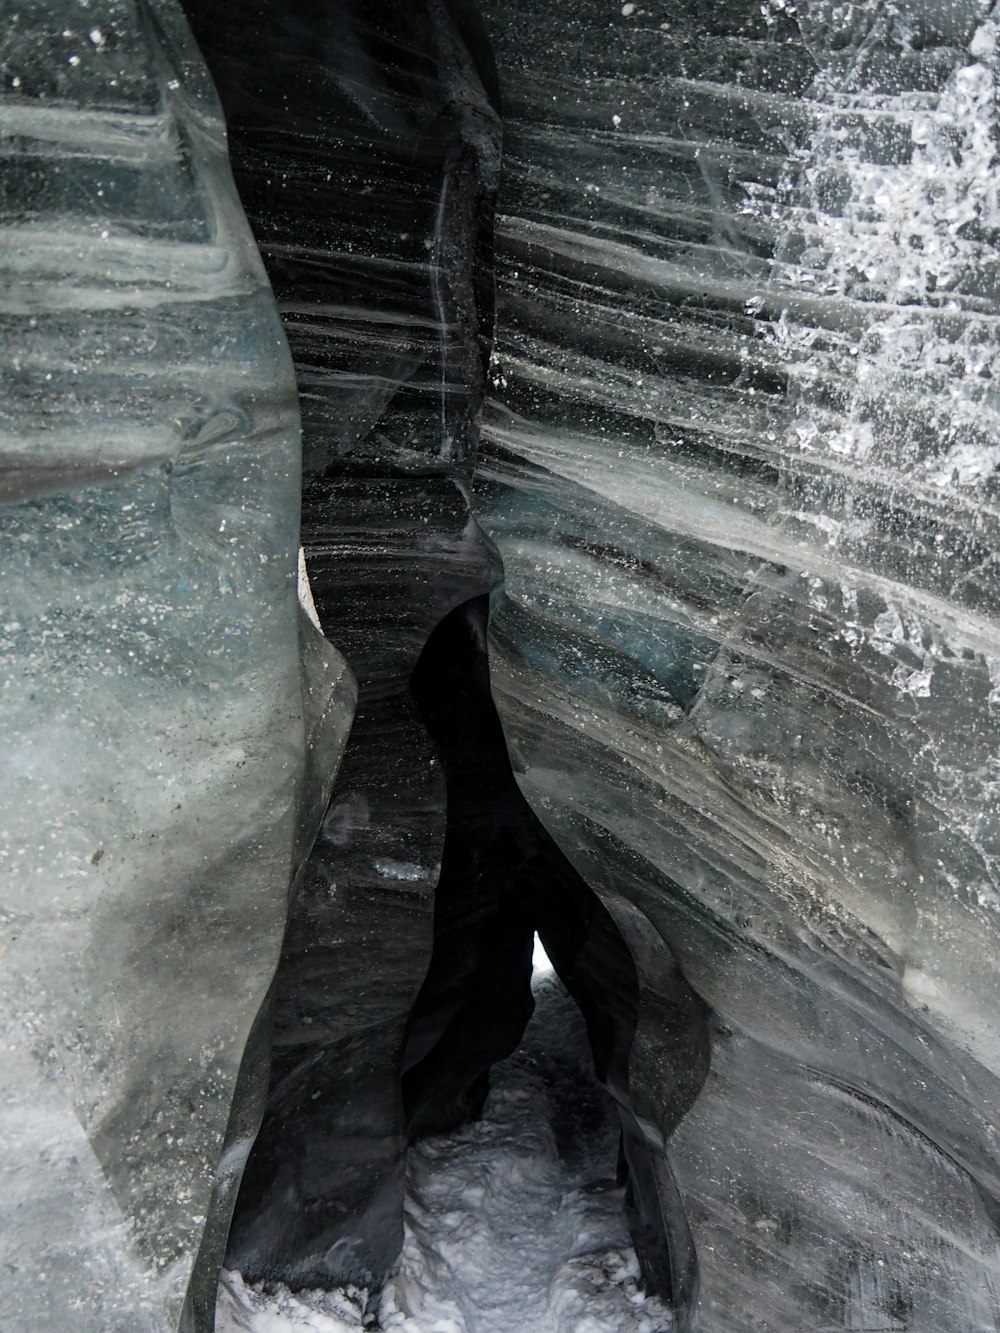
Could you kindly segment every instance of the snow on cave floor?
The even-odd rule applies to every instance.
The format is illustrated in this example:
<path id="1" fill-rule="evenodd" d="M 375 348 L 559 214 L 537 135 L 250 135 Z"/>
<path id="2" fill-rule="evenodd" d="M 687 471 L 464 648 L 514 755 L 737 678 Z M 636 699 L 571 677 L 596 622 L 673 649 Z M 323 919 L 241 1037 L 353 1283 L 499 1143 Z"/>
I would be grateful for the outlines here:
<path id="1" fill-rule="evenodd" d="M 518 1052 L 494 1069 L 492 1090 L 482 1119 L 451 1134 L 425 1140 L 409 1152 L 404 1248 L 374 1312 L 365 1313 L 366 1293 L 353 1288 L 293 1294 L 283 1288 L 258 1289 L 245 1286 L 238 1273 L 223 1273 L 216 1333 L 344 1333 L 368 1327 L 402 1333 L 663 1333 L 671 1327 L 670 1315 L 656 1298 L 643 1296 L 614 1178 L 618 1133 L 612 1102 L 593 1081 L 583 1022 L 540 951 L 536 949 L 535 1012 Z"/>

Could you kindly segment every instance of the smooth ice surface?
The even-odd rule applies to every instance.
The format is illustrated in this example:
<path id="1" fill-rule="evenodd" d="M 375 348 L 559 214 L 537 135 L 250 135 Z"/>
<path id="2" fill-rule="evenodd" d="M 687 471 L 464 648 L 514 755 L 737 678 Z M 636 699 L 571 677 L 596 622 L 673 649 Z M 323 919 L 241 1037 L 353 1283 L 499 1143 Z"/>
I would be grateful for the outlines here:
<path id="1" fill-rule="evenodd" d="M 920 7 L 562 3 L 486 0 L 505 100 L 505 162 L 498 207 L 498 335 L 477 485 L 480 516 L 504 563 L 492 617 L 492 682 L 524 792 L 583 876 L 619 913 L 644 985 L 631 1070 L 638 1114 L 669 1138 L 659 1053 L 666 1034 L 645 1005 L 659 968 L 647 929 L 666 940 L 714 1016 L 709 1082 L 667 1147 L 698 1255 L 701 1295 L 684 1318 L 700 1331 L 862 1329 L 987 1333 L 1000 1319 L 998 1123 L 1000 1055 L 1000 768 L 997 461 L 996 22 L 977 4 Z"/>
<path id="2" fill-rule="evenodd" d="M 2 1051 L 0 1066 L 0 1228 L 3 1234 L 0 1325 L 20 1332 L 129 1333 L 175 1330 L 199 1246 L 210 1290 L 256 1116 L 268 1045 L 261 1027 L 237 1086 L 245 1046 L 275 970 L 294 871 L 317 824 L 349 722 L 354 692 L 343 662 L 297 608 L 296 587 L 300 474 L 299 425 L 291 363 L 274 302 L 230 179 L 220 108 L 179 10 L 171 1 L 60 0 L 5 9 L 0 27 L 0 836 Z"/>
<path id="3" fill-rule="evenodd" d="M 519 1052 L 494 1068 L 493 1087 L 482 1119 L 449 1135 L 429 1138 L 411 1151 L 407 1170 L 406 1237 L 400 1258 L 381 1297 L 371 1303 L 362 1289 L 291 1293 L 285 1288 L 263 1290 L 245 1286 L 237 1272 L 223 1275 L 217 1333 L 340 1333 L 374 1325 L 401 1333 L 667 1333 L 671 1319 L 657 1299 L 645 1297 L 637 1285 L 638 1265 L 622 1221 L 621 1190 L 614 1185 L 618 1120 L 610 1099 L 594 1084 L 585 1032 L 578 1011 L 551 973 L 533 983 L 537 1008 Z"/>

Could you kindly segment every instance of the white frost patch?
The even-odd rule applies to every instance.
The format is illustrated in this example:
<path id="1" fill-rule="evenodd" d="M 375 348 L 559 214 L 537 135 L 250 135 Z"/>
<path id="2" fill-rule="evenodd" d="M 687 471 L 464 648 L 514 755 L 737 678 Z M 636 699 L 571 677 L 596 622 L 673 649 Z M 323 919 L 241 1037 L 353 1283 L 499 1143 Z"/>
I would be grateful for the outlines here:
<path id="1" fill-rule="evenodd" d="M 384 878 L 407 882 L 417 882 L 427 876 L 426 868 L 417 863 L 398 861 L 394 859 L 386 858 L 374 862 L 373 865 L 378 874 Z"/>
<path id="2" fill-rule="evenodd" d="M 307 571 L 304 549 L 300 546 L 298 556 L 297 585 L 298 601 L 316 628 L 322 633 L 322 628 L 315 604 Z"/>
<path id="3" fill-rule="evenodd" d="M 493 1088 L 482 1119 L 453 1133 L 425 1140 L 409 1153 L 404 1249 L 383 1294 L 375 1301 L 356 1288 L 293 1294 L 280 1287 L 266 1292 L 245 1286 L 237 1273 L 223 1275 L 216 1333 L 340 1333 L 368 1328 L 394 1333 L 666 1333 L 672 1326 L 668 1310 L 640 1289 L 638 1266 L 623 1220 L 622 1193 L 614 1181 L 618 1131 L 611 1101 L 592 1081 L 583 1022 L 549 966 L 548 974 L 535 977 L 536 1011 L 519 1052 L 494 1069 Z"/>

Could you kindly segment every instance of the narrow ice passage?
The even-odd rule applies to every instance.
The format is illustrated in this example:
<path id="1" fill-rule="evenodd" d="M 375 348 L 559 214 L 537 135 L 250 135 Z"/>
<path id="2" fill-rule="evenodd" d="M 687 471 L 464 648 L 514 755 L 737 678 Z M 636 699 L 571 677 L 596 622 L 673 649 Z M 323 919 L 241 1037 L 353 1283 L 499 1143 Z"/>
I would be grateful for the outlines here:
<path id="1" fill-rule="evenodd" d="M 639 1290 L 637 1262 L 624 1223 L 620 1190 L 614 1180 L 619 1125 L 609 1098 L 593 1081 L 585 1029 L 576 1009 L 536 944 L 533 987 L 537 1007 L 518 1052 L 494 1068 L 491 1091 L 482 1119 L 451 1134 L 428 1138 L 411 1150 L 408 1165 L 405 1245 L 377 1309 L 365 1313 L 366 1295 L 355 1289 L 293 1294 L 282 1288 L 267 1294 L 243 1285 L 238 1274 L 223 1274 L 216 1333 L 329 1333 L 376 1327 L 401 1333 L 666 1333 L 671 1319 L 660 1302 Z"/>

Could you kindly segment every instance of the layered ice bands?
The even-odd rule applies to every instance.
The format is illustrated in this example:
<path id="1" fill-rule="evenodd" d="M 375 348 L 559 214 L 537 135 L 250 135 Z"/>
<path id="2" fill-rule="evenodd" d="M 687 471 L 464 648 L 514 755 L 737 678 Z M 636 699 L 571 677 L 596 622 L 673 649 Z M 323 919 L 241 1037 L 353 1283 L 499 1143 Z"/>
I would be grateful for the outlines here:
<path id="1" fill-rule="evenodd" d="M 295 364 L 302 406 L 305 468 L 302 539 L 319 618 L 358 678 L 359 705 L 344 763 L 288 931 L 277 986 L 274 1068 L 266 1116 L 247 1169 L 232 1231 L 228 1262 L 246 1277 L 304 1285 L 381 1281 L 402 1244 L 406 1118 L 400 1084 L 407 1021 L 428 966 L 447 824 L 441 759 L 411 695 L 410 678 L 432 631 L 450 610 L 489 587 L 485 544 L 470 512 L 471 479 L 492 327 L 492 203 L 499 162 L 499 123 L 490 50 L 472 0 L 251 0 L 241 5 L 185 0 L 189 20 L 211 70 L 227 118 L 234 176 L 279 303 Z"/>
<path id="2" fill-rule="evenodd" d="M 23 1333 L 157 1333 L 208 1326 L 234 1192 L 256 1126 L 268 1061 L 267 1020 L 257 1018 L 275 970 L 294 874 L 322 813 L 352 712 L 353 687 L 343 661 L 298 611 L 296 589 L 300 478 L 299 424 L 292 367 L 275 304 L 228 173 L 222 117 L 199 54 L 173 2 L 32 0 L 4 9 L 0 31 L 0 844 L 2 1043 L 0 1066 L 0 1225 L 4 1243 L 0 1326 Z"/>
<path id="3" fill-rule="evenodd" d="M 585 1019 L 596 1077 L 614 1097 L 623 1146 L 613 1179 L 609 1111 L 568 1192 L 543 1173 L 584 1226 L 563 1228 L 561 1271 L 593 1269 L 602 1244 L 620 1256 L 615 1285 L 659 1333 L 995 1333 L 1000 1325 L 1000 448 L 998 23 L 986 6 L 587 0 L 333 0 L 184 0 L 228 119 L 235 174 L 263 264 L 233 189 L 217 96 L 174 0 L 19 0 L 0 14 L 0 1264 L 0 1326 L 27 1333 L 209 1333 L 227 1233 L 230 1295 L 279 1280 L 279 1305 L 312 1317 L 295 1288 L 346 1286 L 324 1304 L 409 1318 L 409 1278 L 435 1274 L 435 1225 L 471 1243 L 454 1271 L 495 1286 L 475 1252 L 490 1230 L 461 1222 L 462 1168 L 434 1186 L 426 1163 L 453 1150 L 434 1137 L 411 1155 L 409 1215 L 423 1194 L 419 1264 L 402 1242 L 406 1144 L 487 1114 L 463 1133 L 491 1177 L 497 1113 L 515 1107 L 508 1070 L 489 1080 L 528 1022 L 534 930 Z M 609 1290 L 578 1310 L 538 1262 L 524 1317 L 597 1326 Z M 335 786 L 355 697 L 348 667 L 296 605 L 302 475 L 305 560 L 320 621 L 359 677 L 361 705 Z M 586 1219 L 612 1211 L 617 1189 L 637 1256 Z M 505 1198 L 498 1232 L 547 1211 Z M 483 1333 L 458 1284 L 440 1297 Z M 510 1126 L 522 1148 L 542 1116 Z M 496 1270 L 519 1282 L 516 1247 Z"/>
<path id="4" fill-rule="evenodd" d="M 986 1333 L 1000 1320 L 998 1125 L 1000 1054 L 998 415 L 996 26 L 985 6 L 940 4 L 912 11 L 863 5 L 536 3 L 486 0 L 505 100 L 505 158 L 497 235 L 498 335 L 477 486 L 479 513 L 504 565 L 492 615 L 492 682 L 523 790 L 571 860 L 609 906 L 636 955 L 642 992 L 630 1087 L 649 1142 L 667 1153 L 691 1231 L 701 1290 L 676 1317 L 701 1333 L 851 1329 Z M 668 943 L 713 1015 L 711 1074 L 677 1130 L 661 1050 L 670 1037 L 656 1017 L 657 937 Z"/>

